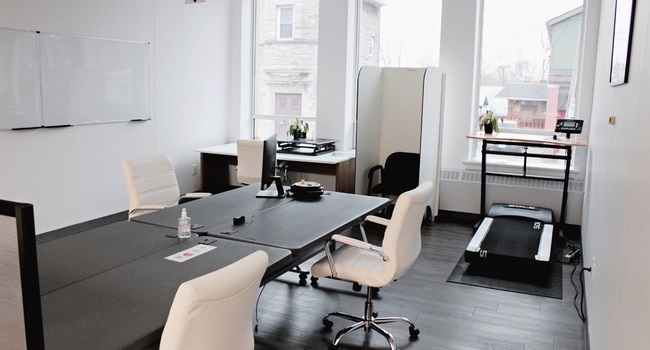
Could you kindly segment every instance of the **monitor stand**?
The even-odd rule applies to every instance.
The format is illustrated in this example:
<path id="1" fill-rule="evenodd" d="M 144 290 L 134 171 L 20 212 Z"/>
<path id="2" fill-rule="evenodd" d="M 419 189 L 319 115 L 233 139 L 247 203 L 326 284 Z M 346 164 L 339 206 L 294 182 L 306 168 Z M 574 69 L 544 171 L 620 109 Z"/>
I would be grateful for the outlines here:
<path id="1" fill-rule="evenodd" d="M 286 194 L 283 186 L 282 185 L 281 176 L 274 176 L 272 177 L 275 187 L 271 186 L 264 190 L 260 190 L 256 195 L 257 198 L 284 198 Z"/>

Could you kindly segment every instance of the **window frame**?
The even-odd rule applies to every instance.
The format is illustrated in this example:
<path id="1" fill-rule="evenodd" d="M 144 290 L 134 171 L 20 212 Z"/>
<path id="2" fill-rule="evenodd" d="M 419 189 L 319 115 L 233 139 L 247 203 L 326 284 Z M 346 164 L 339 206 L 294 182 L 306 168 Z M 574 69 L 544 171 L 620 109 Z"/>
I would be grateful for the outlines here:
<path id="1" fill-rule="evenodd" d="M 277 14 L 276 19 L 277 23 L 276 28 L 276 40 L 281 41 L 287 41 L 294 40 L 295 21 L 294 10 L 294 5 L 277 5 Z M 291 21 L 288 23 L 282 23 L 282 15 L 283 11 L 288 9 L 292 10 L 291 11 Z M 282 37 L 282 31 L 283 25 L 291 24 L 291 33 L 290 37 Z"/>
<path id="2" fill-rule="evenodd" d="M 478 13 L 476 17 L 476 43 L 474 55 L 474 84 L 472 94 L 471 115 L 476 117 L 470 117 L 470 130 L 476 133 L 479 129 L 478 122 L 481 106 L 474 101 L 479 101 L 480 96 L 482 65 L 483 46 L 484 8 L 486 0 L 479 0 L 477 9 Z M 574 98 L 578 99 L 580 87 L 582 82 L 580 78 L 584 63 L 583 60 L 586 42 L 585 37 L 585 12 L 587 0 L 583 0 L 582 11 L 582 19 L 577 54 L 575 58 L 576 62 L 581 62 L 574 75 L 578 78 L 574 81 L 575 87 L 575 94 Z M 462 162 L 467 170 L 481 170 L 481 140 L 469 140 L 468 159 Z M 527 163 L 528 170 L 550 176 L 556 176 L 565 171 L 565 164 L 560 161 L 554 164 L 543 164 Z M 512 128 L 500 126 L 501 132 L 513 134 L 520 134 L 551 137 L 555 132 L 552 130 Z M 487 161 L 489 169 L 499 169 L 499 171 L 511 171 L 514 169 L 521 169 L 522 163 L 517 160 L 512 161 L 504 160 L 493 161 L 488 156 Z M 580 173 L 579 169 L 574 168 L 576 157 L 572 157 L 571 163 L 571 174 L 574 175 Z M 583 134 L 585 138 L 588 138 L 588 135 Z"/>

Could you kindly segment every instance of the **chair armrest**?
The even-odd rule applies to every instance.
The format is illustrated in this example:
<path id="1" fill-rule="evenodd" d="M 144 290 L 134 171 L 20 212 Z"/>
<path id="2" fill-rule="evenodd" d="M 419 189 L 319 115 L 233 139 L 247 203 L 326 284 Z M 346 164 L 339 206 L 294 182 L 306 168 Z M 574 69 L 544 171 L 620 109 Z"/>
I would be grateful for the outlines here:
<path id="1" fill-rule="evenodd" d="M 381 247 L 349 237 L 336 234 L 332 238 L 332 240 L 345 244 L 349 245 L 365 250 L 372 251 L 377 253 L 381 256 L 384 261 L 388 261 L 388 256 L 385 255 L 381 249 Z"/>
<path id="2" fill-rule="evenodd" d="M 129 216 L 132 214 L 133 214 L 138 211 L 147 210 L 160 210 L 165 209 L 168 207 L 164 205 L 145 205 L 132 209 L 128 212 Z"/>
<path id="3" fill-rule="evenodd" d="M 164 205 L 144 205 L 139 207 L 132 209 L 131 212 L 134 212 L 140 210 L 160 210 L 165 209 L 168 207 Z"/>
<path id="4" fill-rule="evenodd" d="M 371 222 L 385 226 L 388 226 L 390 220 L 381 217 L 370 215 L 365 218 L 365 221 L 367 221 Z"/>
<path id="5" fill-rule="evenodd" d="M 361 241 L 348 237 L 337 234 L 334 234 L 331 239 L 326 242 L 325 247 L 326 256 L 330 267 L 332 277 L 337 278 L 337 274 L 334 259 L 332 253 L 331 245 L 335 242 L 339 242 L 345 244 L 353 246 L 360 249 L 376 252 L 381 255 L 384 261 L 387 261 L 388 257 L 382 252 L 380 247 L 375 246 L 366 242 Z"/>
<path id="6" fill-rule="evenodd" d="M 191 192 L 183 195 L 180 197 L 191 198 L 202 198 L 207 197 L 212 195 L 211 193 L 201 192 Z"/>
<path id="7" fill-rule="evenodd" d="M 371 195 L 372 184 L 373 180 L 374 174 L 378 169 L 380 172 L 380 179 L 382 178 L 383 172 L 383 166 L 381 165 L 376 165 L 372 167 L 371 167 L 368 172 L 368 182 L 367 195 Z"/>

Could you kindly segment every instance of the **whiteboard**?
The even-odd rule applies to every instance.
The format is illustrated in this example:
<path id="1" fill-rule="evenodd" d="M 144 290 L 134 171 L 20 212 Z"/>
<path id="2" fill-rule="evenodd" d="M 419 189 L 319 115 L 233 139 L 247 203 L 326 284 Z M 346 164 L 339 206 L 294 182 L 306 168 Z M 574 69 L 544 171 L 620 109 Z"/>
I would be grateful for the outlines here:
<path id="1" fill-rule="evenodd" d="M 105 122 L 126 121 L 133 119 L 145 119 L 149 118 L 148 105 L 148 45 L 143 43 L 49 34 L 41 34 L 39 38 L 43 126 L 62 125 L 74 125 Z"/>
<path id="2" fill-rule="evenodd" d="M 38 68 L 37 41 L 35 33 L 29 31 L 11 30 L 0 30 L 0 129 L 9 129 L 41 126 L 40 104 Z"/>
<path id="3" fill-rule="evenodd" d="M 149 119 L 149 43 L 24 31 L 0 28 L 0 129 L 12 129 L 69 125 L 76 125 Z"/>

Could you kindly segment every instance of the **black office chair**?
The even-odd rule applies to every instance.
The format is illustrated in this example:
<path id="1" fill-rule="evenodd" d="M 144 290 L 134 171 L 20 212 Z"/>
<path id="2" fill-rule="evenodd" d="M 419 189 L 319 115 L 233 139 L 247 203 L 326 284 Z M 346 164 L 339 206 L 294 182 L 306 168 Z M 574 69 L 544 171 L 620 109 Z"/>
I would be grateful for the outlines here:
<path id="1" fill-rule="evenodd" d="M 368 184 L 367 195 L 380 194 L 384 197 L 391 195 L 398 196 L 405 192 L 416 188 L 419 184 L 420 154 L 404 152 L 395 152 L 388 156 L 384 166 L 380 165 L 376 165 L 371 168 L 368 173 Z M 379 170 L 379 183 L 373 186 L 373 178 L 377 170 Z"/>

